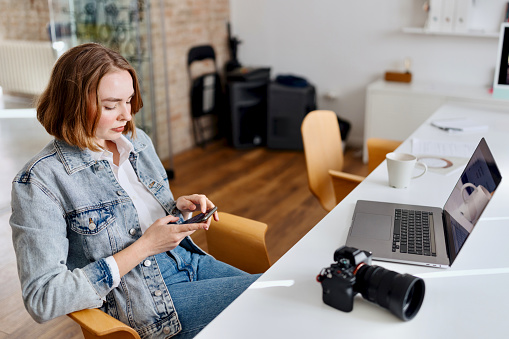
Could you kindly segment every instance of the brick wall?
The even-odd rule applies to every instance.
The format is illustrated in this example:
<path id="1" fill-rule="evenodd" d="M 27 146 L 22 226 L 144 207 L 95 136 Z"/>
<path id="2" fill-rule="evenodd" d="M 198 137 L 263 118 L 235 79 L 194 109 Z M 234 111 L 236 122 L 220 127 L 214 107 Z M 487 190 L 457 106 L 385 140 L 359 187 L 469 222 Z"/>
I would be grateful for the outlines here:
<path id="1" fill-rule="evenodd" d="M 49 21 L 48 1 L 42 0 L 0 0 L 0 32 L 0 39 L 27 40 L 47 40 L 47 24 Z"/>
<path id="2" fill-rule="evenodd" d="M 229 56 L 227 44 L 227 29 L 226 24 L 229 19 L 229 0 L 165 0 L 165 18 L 167 65 L 169 73 L 169 93 L 164 93 L 164 78 L 158 78 L 162 81 L 156 85 L 156 93 L 157 107 L 165 107 L 165 95 L 169 95 L 171 118 L 171 143 L 174 154 L 194 146 L 192 127 L 189 106 L 189 82 L 187 70 L 187 52 L 193 46 L 204 44 L 210 44 L 214 47 L 218 66 L 221 71 Z M 162 47 L 159 43 L 161 39 L 159 2 L 155 1 L 152 6 L 154 59 L 156 70 L 162 70 Z M 164 148 L 167 144 L 168 133 L 165 127 L 166 122 L 164 114 L 158 114 L 160 127 L 158 133 L 160 144 L 161 156 L 167 152 Z M 192 69 L 193 75 L 212 69 L 211 65 L 204 63 L 194 65 Z"/>
<path id="3" fill-rule="evenodd" d="M 152 0 L 151 3 L 153 59 L 154 65 L 155 98 L 158 153 L 163 160 L 168 158 L 170 153 L 177 154 L 194 146 L 194 141 L 189 106 L 189 81 L 187 71 L 187 52 L 191 46 L 203 44 L 210 44 L 214 47 L 218 66 L 221 71 L 228 58 L 227 35 L 226 23 L 229 19 L 229 0 L 164 0 L 164 19 L 166 46 L 163 46 L 161 23 L 161 9 L 159 0 Z M 47 25 L 49 21 L 48 1 L 42 0 L 0 0 L 0 39 L 41 40 L 47 40 Z M 205 63 L 192 67 L 193 75 L 213 68 L 210 64 Z M 167 118 L 166 95 L 169 99 L 171 119 L 171 132 L 167 131 Z M 164 62 L 167 62 L 169 90 L 165 92 Z M 163 59 L 163 48 L 166 48 L 167 60 Z M 168 139 L 171 138 L 171 145 Z"/>

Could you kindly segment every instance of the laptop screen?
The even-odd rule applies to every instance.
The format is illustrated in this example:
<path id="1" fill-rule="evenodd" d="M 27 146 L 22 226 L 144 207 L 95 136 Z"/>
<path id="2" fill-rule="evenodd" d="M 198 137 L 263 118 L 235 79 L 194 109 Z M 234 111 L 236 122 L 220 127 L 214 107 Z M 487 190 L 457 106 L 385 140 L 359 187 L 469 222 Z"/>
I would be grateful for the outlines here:
<path id="1" fill-rule="evenodd" d="M 444 207 L 444 223 L 446 230 L 450 262 L 453 262 L 467 238 L 471 233 L 480 216 L 490 200 L 501 180 L 501 174 L 489 149 L 484 138 L 480 142 L 466 166 Z"/>

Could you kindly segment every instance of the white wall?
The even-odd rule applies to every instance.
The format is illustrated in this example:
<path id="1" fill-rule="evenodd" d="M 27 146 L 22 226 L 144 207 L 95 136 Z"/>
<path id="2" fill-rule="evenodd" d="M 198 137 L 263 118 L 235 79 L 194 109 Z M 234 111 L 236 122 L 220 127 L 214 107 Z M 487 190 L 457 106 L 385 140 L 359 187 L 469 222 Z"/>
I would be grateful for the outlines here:
<path id="1" fill-rule="evenodd" d="M 489 86 L 492 80 L 498 44 L 498 38 L 460 37 L 404 34 L 401 27 L 423 27 L 427 15 L 422 10 L 423 0 L 230 0 L 232 33 L 242 41 L 238 52 L 239 61 L 246 66 L 271 66 L 273 78 L 279 74 L 292 74 L 305 77 L 317 87 L 319 109 L 330 109 L 351 122 L 352 126 L 349 142 L 358 145 L 362 144 L 366 86 L 374 80 L 382 78 L 385 70 L 402 70 L 405 57 L 411 58 L 413 78 L 416 82 L 440 82 Z M 472 27 L 489 31 L 498 31 L 504 16 L 507 0 L 474 0 L 475 10 L 472 19 Z M 323 96 L 330 92 L 336 93 L 338 98 L 331 100 Z"/>

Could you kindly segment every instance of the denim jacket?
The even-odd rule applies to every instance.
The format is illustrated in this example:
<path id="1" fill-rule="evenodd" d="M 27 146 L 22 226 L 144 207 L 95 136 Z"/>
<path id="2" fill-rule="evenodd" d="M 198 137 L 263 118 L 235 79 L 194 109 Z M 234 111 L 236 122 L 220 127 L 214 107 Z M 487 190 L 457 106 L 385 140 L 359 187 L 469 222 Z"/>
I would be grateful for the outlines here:
<path id="1" fill-rule="evenodd" d="M 12 215 L 10 221 L 19 275 L 25 307 L 36 321 L 41 322 L 85 308 L 99 308 L 135 329 L 142 338 L 169 337 L 180 331 L 181 327 L 171 299 L 154 257 L 148 257 L 122 278 L 118 287 L 112 289 L 112 275 L 109 267 L 104 259 L 129 246 L 142 235 L 136 210 L 129 196 L 118 183 L 110 166 L 106 160 L 94 161 L 89 150 L 81 150 L 60 140 L 53 140 L 20 171 L 13 181 L 12 192 Z M 140 181 L 160 203 L 167 213 L 181 217 L 169 187 L 167 175 L 148 136 L 138 128 L 136 140 L 127 135 L 135 147 L 129 159 Z M 188 237 L 180 245 L 193 252 L 204 254 Z"/>

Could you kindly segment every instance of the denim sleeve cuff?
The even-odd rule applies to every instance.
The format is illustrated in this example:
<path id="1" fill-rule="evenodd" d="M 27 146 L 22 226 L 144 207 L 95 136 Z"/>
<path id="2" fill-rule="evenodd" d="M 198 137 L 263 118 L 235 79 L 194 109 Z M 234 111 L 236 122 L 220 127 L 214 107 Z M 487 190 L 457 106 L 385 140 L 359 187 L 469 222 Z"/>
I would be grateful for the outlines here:
<path id="1" fill-rule="evenodd" d="M 169 214 L 179 218 L 178 224 L 182 223 L 185 220 L 191 217 L 192 216 L 192 212 L 186 217 L 177 207 L 176 201 L 172 201 L 170 207 L 170 212 Z"/>
<path id="2" fill-rule="evenodd" d="M 118 266 L 113 256 L 108 257 L 104 259 L 108 265 L 109 266 L 112 277 L 112 288 L 116 288 L 119 285 L 120 281 L 120 275 Z"/>
<path id="3" fill-rule="evenodd" d="M 169 214 L 174 216 L 179 217 L 181 213 L 180 212 L 177 207 L 176 201 L 172 201 L 170 204 L 169 210 Z"/>
<path id="4" fill-rule="evenodd" d="M 113 287 L 113 279 L 110 267 L 104 258 L 99 260 L 86 266 L 81 269 L 85 274 L 89 280 L 96 292 L 100 297 L 104 299 L 106 295 L 110 292 Z"/>

